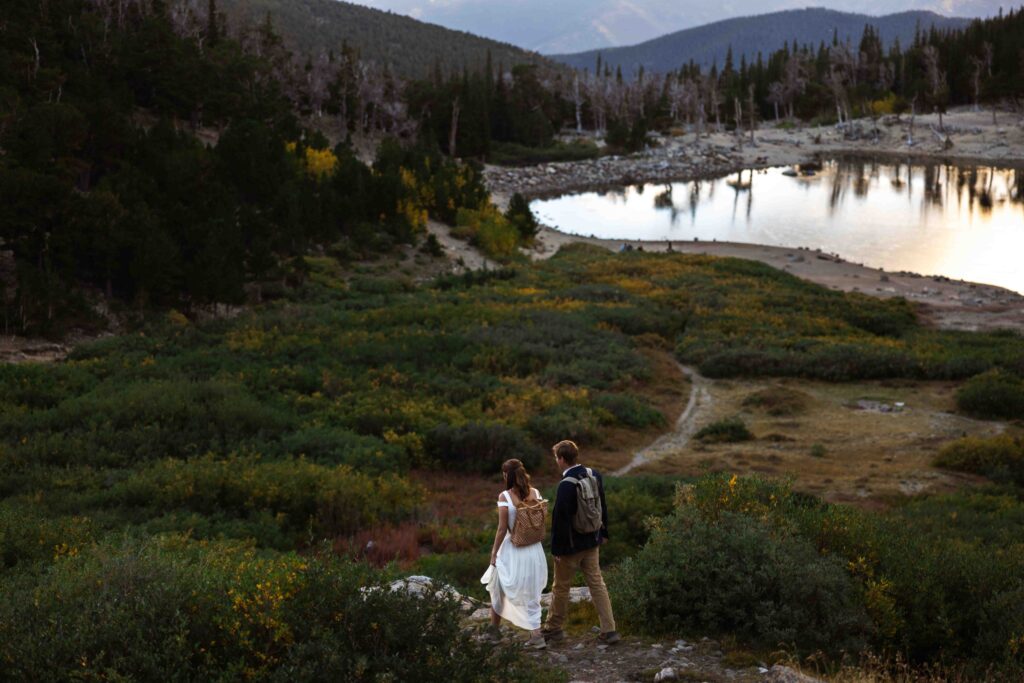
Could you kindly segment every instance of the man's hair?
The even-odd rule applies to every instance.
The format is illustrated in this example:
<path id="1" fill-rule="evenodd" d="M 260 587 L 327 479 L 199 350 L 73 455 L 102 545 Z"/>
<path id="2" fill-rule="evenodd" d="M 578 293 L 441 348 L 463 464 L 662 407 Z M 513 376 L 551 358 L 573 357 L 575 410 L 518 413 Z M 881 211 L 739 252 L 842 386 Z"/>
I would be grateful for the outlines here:
<path id="1" fill-rule="evenodd" d="M 567 440 L 563 440 L 553 446 L 552 450 L 555 456 L 563 460 L 568 464 L 575 464 L 579 454 L 579 450 L 577 446 L 573 441 Z"/>

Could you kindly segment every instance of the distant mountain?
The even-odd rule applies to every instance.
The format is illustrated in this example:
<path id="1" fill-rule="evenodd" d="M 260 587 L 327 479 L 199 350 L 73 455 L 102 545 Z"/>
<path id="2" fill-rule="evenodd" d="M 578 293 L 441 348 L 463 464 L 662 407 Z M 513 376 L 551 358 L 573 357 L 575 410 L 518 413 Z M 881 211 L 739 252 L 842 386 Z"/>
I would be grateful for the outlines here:
<path id="1" fill-rule="evenodd" d="M 726 20 L 669 34 L 634 46 L 550 56 L 556 60 L 577 68 L 594 68 L 598 54 L 613 68 L 620 67 L 629 75 L 641 65 L 648 71 L 663 72 L 675 69 L 691 60 L 706 66 L 716 63 L 722 65 L 731 45 L 736 65 L 744 54 L 748 60 L 756 59 L 758 51 L 766 55 L 794 39 L 800 44 L 830 41 L 837 30 L 840 40 L 859 41 L 865 25 L 870 24 L 879 29 L 883 42 L 889 44 L 897 38 L 904 45 L 911 43 L 919 26 L 923 31 L 932 26 L 942 29 L 961 28 L 970 23 L 970 19 L 945 17 L 931 12 L 917 11 L 879 16 L 846 13 L 818 8 L 810 8 Z"/>
<path id="2" fill-rule="evenodd" d="M 568 54 L 582 51 L 634 45 L 672 32 L 700 26 L 730 18 L 800 9 L 811 6 L 875 16 L 907 11 L 932 11 L 948 17 L 977 17 L 994 16 L 1001 9 L 1020 4 L 1020 0 L 840 0 L 730 0 L 724 2 L 706 2 L 698 0 L 465 0 L 352 0 L 359 4 L 392 11 L 426 21 L 511 43 L 545 54 Z"/>
<path id="3" fill-rule="evenodd" d="M 397 75 L 408 78 L 418 78 L 428 75 L 439 60 L 446 71 L 483 66 L 490 51 L 494 65 L 503 64 L 507 67 L 523 63 L 553 65 L 550 61 L 538 54 L 507 44 L 416 20 L 409 17 L 336 0 L 219 0 L 218 5 L 235 25 L 240 22 L 260 23 L 269 12 L 277 31 L 291 48 L 298 52 L 313 54 L 331 50 L 339 52 L 344 43 L 359 50 L 361 57 L 383 64 L 388 64 Z"/>

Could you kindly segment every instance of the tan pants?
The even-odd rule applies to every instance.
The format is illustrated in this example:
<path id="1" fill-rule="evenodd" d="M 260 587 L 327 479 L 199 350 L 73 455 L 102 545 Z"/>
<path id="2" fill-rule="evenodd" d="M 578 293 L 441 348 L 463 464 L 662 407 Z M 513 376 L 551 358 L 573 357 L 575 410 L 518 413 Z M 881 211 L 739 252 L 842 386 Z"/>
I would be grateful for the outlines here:
<path id="1" fill-rule="evenodd" d="M 615 631 L 616 627 L 609 596 L 599 565 L 599 546 L 571 555 L 556 557 L 554 564 L 554 578 L 552 588 L 552 600 L 545 627 L 550 631 L 562 629 L 568 607 L 570 588 L 577 571 L 581 570 L 591 594 L 591 598 L 599 616 L 601 632 L 606 633 Z"/>

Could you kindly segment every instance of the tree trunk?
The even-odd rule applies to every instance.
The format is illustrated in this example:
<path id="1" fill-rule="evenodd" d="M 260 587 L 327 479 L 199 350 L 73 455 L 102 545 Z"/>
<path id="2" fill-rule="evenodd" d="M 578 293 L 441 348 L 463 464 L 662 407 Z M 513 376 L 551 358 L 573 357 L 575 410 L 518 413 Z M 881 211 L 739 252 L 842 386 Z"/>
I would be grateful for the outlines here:
<path id="1" fill-rule="evenodd" d="M 734 98 L 735 116 L 736 136 L 738 145 L 742 150 L 742 106 L 738 97 Z"/>
<path id="2" fill-rule="evenodd" d="M 453 100 L 452 111 L 452 119 L 450 131 L 448 151 L 451 158 L 456 158 L 456 149 L 458 122 L 460 111 L 460 105 L 459 98 L 457 97 Z"/>
<path id="3" fill-rule="evenodd" d="M 916 110 L 916 98 L 914 98 L 911 103 L 911 112 L 908 136 L 907 141 L 907 146 L 912 146 L 914 143 L 914 129 Z"/>

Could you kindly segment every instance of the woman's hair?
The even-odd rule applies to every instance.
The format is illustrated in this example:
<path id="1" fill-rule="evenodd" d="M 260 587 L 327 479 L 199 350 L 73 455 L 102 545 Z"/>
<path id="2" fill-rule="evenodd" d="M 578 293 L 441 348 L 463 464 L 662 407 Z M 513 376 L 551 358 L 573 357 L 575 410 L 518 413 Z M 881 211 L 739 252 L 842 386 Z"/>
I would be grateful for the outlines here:
<path id="1" fill-rule="evenodd" d="M 530 494 L 530 485 L 531 479 L 522 462 L 517 459 L 510 459 L 503 463 L 502 467 L 502 471 L 506 476 L 507 489 L 514 489 L 521 500 L 527 499 Z"/>

